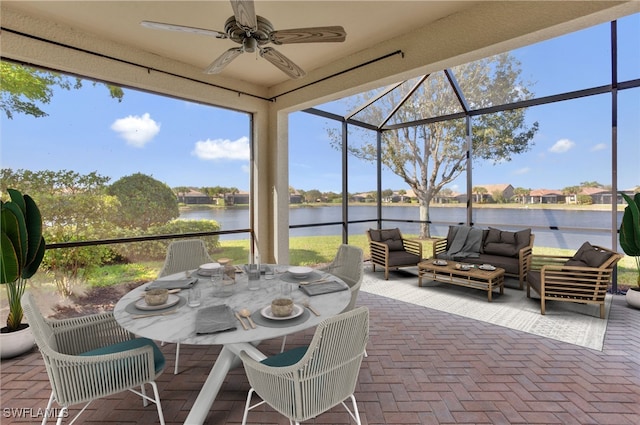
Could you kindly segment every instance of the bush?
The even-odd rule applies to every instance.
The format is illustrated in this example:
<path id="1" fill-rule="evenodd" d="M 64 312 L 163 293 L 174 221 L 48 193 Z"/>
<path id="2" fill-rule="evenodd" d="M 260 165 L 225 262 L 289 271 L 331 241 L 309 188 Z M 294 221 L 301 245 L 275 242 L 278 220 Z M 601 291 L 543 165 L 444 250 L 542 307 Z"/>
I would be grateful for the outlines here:
<path id="1" fill-rule="evenodd" d="M 150 235 L 185 234 L 200 232 L 216 231 L 220 230 L 219 224 L 213 220 L 181 220 L 177 219 L 163 225 L 158 225 L 150 227 L 145 231 L 138 229 L 121 229 L 122 234 L 118 237 L 132 237 Z M 165 239 L 163 240 L 146 241 L 134 243 L 125 243 L 114 245 L 113 249 L 118 255 L 129 262 L 150 261 L 157 261 L 165 259 L 168 245 L 175 239 Z M 209 253 L 214 252 L 220 248 L 219 240 L 219 236 L 198 237 L 204 240 Z"/>

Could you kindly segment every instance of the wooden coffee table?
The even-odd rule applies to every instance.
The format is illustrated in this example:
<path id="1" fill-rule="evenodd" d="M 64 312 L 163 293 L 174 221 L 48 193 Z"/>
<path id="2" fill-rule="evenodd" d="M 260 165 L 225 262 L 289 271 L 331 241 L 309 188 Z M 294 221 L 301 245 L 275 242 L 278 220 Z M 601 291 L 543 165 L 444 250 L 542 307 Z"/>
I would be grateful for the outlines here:
<path id="1" fill-rule="evenodd" d="M 468 270 L 457 269 L 455 265 L 460 263 L 453 261 L 447 261 L 445 265 L 436 265 L 434 258 L 418 262 L 418 283 L 421 288 L 423 277 L 439 282 L 488 291 L 488 301 L 492 302 L 492 293 L 495 288 L 499 288 L 500 294 L 504 294 L 504 276 L 505 270 L 501 268 L 497 268 L 494 270 L 484 270 L 475 266 Z"/>

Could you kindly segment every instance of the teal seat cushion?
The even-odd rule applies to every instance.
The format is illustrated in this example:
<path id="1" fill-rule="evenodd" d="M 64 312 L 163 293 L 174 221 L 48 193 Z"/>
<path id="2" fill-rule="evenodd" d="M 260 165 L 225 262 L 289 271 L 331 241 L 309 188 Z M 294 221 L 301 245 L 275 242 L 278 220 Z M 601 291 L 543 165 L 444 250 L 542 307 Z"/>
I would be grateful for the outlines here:
<path id="1" fill-rule="evenodd" d="M 265 359 L 260 362 L 266 365 L 273 367 L 284 367 L 292 365 L 298 362 L 305 354 L 309 346 L 302 346 L 300 347 L 294 348 Z"/>
<path id="2" fill-rule="evenodd" d="M 103 347 L 79 354 L 82 356 L 92 356 L 110 354 L 126 351 L 146 346 L 150 346 L 153 348 L 155 372 L 158 373 L 164 369 L 165 365 L 165 359 L 163 354 L 155 343 L 151 340 L 147 338 L 136 338 L 134 339 L 114 344 Z"/>

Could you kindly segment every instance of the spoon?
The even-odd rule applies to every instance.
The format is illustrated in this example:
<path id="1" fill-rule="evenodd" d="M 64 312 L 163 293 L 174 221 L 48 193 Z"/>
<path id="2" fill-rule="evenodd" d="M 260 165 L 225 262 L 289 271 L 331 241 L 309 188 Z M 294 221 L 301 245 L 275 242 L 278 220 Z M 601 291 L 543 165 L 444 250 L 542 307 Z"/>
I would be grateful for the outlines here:
<path id="1" fill-rule="evenodd" d="M 251 312 L 247 309 L 243 309 L 239 312 L 241 316 L 246 318 L 253 329 L 256 329 L 256 326 L 254 322 L 251 317 Z"/>
<path id="2" fill-rule="evenodd" d="M 319 312 L 313 308 L 308 300 L 305 300 L 303 303 L 304 306 L 317 316 L 321 316 Z"/>

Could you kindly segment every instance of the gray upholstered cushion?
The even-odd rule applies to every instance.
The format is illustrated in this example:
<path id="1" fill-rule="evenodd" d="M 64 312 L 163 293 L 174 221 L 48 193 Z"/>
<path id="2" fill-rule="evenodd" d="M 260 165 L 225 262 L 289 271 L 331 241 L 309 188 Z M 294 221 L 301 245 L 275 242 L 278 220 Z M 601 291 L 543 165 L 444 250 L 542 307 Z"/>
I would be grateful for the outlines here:
<path id="1" fill-rule="evenodd" d="M 571 259 L 564 264 L 568 266 L 591 267 L 598 268 L 607 260 L 611 257 L 612 253 L 605 251 L 601 251 L 594 247 L 587 241 L 581 246 Z"/>
<path id="2" fill-rule="evenodd" d="M 517 232 L 504 231 L 490 227 L 485 239 L 483 247 L 483 252 L 488 254 L 512 257 L 518 256 L 519 250 L 529 245 L 531 229 L 524 229 Z"/>

